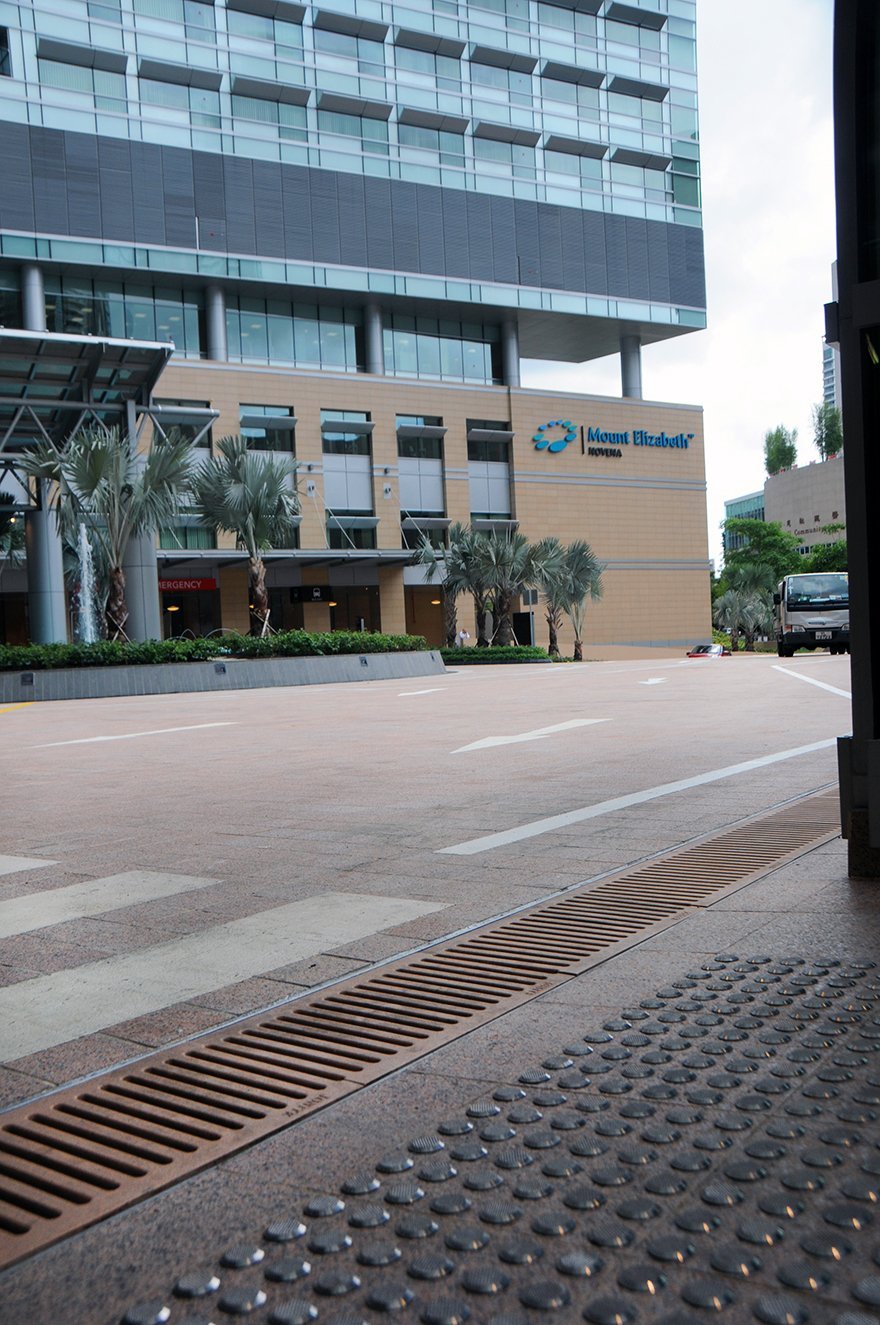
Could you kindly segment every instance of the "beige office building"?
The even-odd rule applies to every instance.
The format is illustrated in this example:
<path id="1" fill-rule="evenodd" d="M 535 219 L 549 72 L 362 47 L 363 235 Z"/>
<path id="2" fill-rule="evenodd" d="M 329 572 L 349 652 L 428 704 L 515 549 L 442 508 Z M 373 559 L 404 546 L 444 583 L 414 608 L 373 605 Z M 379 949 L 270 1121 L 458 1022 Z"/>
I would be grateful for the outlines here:
<path id="1" fill-rule="evenodd" d="M 198 427 L 204 410 L 217 413 L 202 441 L 242 431 L 256 444 L 295 453 L 302 514 L 296 548 L 267 553 L 273 625 L 318 630 L 359 627 L 421 634 L 439 645 L 443 634 L 439 584 L 426 583 L 423 569 L 413 564 L 412 550 L 425 534 L 439 543 L 455 521 L 484 529 L 516 528 L 533 541 L 551 534 L 566 542 L 585 538 L 605 565 L 603 599 L 589 608 L 586 640 L 590 657 L 645 647 L 677 650 L 710 630 L 709 586 L 702 417 L 700 408 L 509 388 L 465 386 L 215 365 L 170 364 L 161 381 L 162 421 Z M 247 570 L 240 552 L 200 545 L 214 540 L 191 522 L 162 533 L 159 564 L 164 633 L 224 627 L 248 629 Z M 519 639 L 547 643 L 543 606 L 526 592 L 516 624 Z M 459 622 L 475 636 L 472 604 L 459 601 Z M 570 650 L 572 635 L 567 628 L 560 644 Z"/>
<path id="2" fill-rule="evenodd" d="M 843 454 L 828 460 L 794 467 L 767 478 L 764 489 L 765 521 L 778 523 L 800 540 L 802 555 L 809 555 L 816 547 L 845 538 L 846 515 Z M 830 525 L 843 526 L 840 530 L 829 533 L 824 528 Z"/>

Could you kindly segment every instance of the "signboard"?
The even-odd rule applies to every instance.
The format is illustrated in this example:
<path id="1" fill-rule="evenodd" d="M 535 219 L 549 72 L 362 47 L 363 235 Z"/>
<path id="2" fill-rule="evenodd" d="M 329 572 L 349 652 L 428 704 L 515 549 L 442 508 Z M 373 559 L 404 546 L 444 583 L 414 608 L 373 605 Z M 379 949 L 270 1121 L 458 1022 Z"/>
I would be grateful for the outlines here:
<path id="1" fill-rule="evenodd" d="M 290 588 L 290 599 L 292 603 L 315 602 L 331 602 L 334 598 L 334 591 L 328 586 L 298 586 Z"/>
<path id="2" fill-rule="evenodd" d="M 686 451 L 696 435 L 691 433 L 668 434 L 663 430 L 656 432 L 641 428 L 614 431 L 591 425 L 576 425 L 569 420 L 554 420 L 541 425 L 532 438 L 536 450 L 557 453 L 564 451 L 580 435 L 582 455 L 620 459 L 628 447 L 646 447 Z"/>
<path id="3" fill-rule="evenodd" d="M 178 593 L 183 592 L 209 591 L 217 589 L 217 582 L 215 578 L 199 578 L 163 579 L 159 578 L 159 591 L 164 592 Z"/>

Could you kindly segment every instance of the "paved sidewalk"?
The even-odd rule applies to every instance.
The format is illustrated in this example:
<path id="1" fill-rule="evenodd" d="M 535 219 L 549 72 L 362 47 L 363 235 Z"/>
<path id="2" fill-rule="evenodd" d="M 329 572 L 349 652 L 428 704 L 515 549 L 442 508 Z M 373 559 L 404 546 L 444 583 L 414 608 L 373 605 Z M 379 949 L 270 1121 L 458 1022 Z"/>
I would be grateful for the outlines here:
<path id="1" fill-rule="evenodd" d="M 42 1253 L 0 1277 L 3 1325 L 170 1322 L 193 1325 L 245 1317 L 258 1323 L 352 1325 L 393 1315 L 431 1325 L 463 1321 L 508 1325 L 544 1320 L 608 1322 L 725 1320 L 876 1325 L 880 1320 L 880 1248 L 876 1215 L 880 1194 L 880 915 L 877 886 L 845 879 L 845 845 L 838 840 L 352 1097 L 132 1210 Z"/>

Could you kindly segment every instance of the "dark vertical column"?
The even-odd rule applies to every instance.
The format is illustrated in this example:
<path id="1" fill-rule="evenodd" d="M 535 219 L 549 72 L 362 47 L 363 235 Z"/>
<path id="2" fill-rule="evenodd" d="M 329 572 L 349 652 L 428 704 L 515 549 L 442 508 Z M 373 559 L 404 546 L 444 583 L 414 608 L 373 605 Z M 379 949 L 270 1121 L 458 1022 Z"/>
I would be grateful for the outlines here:
<path id="1" fill-rule="evenodd" d="M 55 513 L 49 502 L 49 486 L 44 480 L 36 483 L 38 508 L 25 514 L 25 533 L 30 639 L 35 643 L 68 642 L 68 630 L 61 541 Z M 45 299 L 42 270 L 37 264 L 24 264 L 21 270 L 22 310 L 25 330 L 46 331 Z"/>
<path id="2" fill-rule="evenodd" d="M 840 346 L 845 478 L 850 581 L 853 731 L 839 741 L 842 828 L 849 847 L 849 873 L 855 877 L 880 877 L 880 617 L 880 546 L 871 525 L 876 525 L 876 495 L 880 487 L 880 458 L 876 444 L 880 419 L 880 13 L 875 0 L 836 0 L 834 43 L 835 164 L 838 244 L 838 302 L 826 309 L 827 333 Z"/>
<path id="3" fill-rule="evenodd" d="M 155 534 L 143 534 L 130 538 L 123 562 L 126 587 L 126 601 L 129 613 L 125 632 L 131 640 L 161 639 L 162 635 L 158 582 L 158 570 Z M 124 443 L 134 451 L 137 445 L 134 401 L 127 401 L 127 407 Z"/>
<path id="4" fill-rule="evenodd" d="M 364 310 L 364 332 L 366 367 L 367 373 L 381 376 L 385 373 L 382 313 L 379 306 L 375 304 L 368 304 Z"/>
<path id="5" fill-rule="evenodd" d="M 638 335 L 629 334 L 620 336 L 620 354 L 623 397 L 640 400 L 642 396 L 641 361 L 641 341 Z"/>

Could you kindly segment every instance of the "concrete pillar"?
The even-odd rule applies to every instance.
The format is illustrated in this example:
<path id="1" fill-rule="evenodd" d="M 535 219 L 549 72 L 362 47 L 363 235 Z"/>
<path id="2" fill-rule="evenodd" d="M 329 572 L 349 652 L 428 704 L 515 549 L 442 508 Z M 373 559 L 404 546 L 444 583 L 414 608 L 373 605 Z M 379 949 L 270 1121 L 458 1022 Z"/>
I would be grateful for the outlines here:
<path id="1" fill-rule="evenodd" d="M 207 345 L 206 345 L 207 359 L 217 361 L 226 361 L 228 356 L 227 349 L 227 340 L 225 294 L 220 286 L 213 284 L 207 287 L 205 292 L 206 328 Z"/>
<path id="2" fill-rule="evenodd" d="M 380 566 L 379 577 L 381 630 L 385 634 L 406 634 L 406 613 L 403 568 L 398 566 Z"/>
<path id="3" fill-rule="evenodd" d="M 37 484 L 41 507 L 25 514 L 25 538 L 27 565 L 30 638 L 33 644 L 68 642 L 68 629 L 61 540 L 58 532 L 56 514 L 49 504 L 49 485 L 41 479 Z"/>
<path id="4" fill-rule="evenodd" d="M 364 326 L 366 370 L 369 374 L 378 375 L 384 375 L 385 370 L 382 315 L 380 307 L 375 304 L 368 304 L 364 310 Z"/>
<path id="5" fill-rule="evenodd" d="M 125 629 L 130 640 L 162 639 L 162 634 L 158 582 L 158 569 L 155 534 L 146 534 L 130 538 L 123 561 L 123 568 L 126 584 L 126 602 L 129 614 Z M 134 401 L 127 401 L 125 443 L 134 451 L 137 445 Z"/>
<path id="6" fill-rule="evenodd" d="M 502 325 L 502 367 L 504 384 L 509 387 L 520 387 L 520 374 L 518 328 L 516 322 L 511 319 L 505 321 Z"/>
<path id="7" fill-rule="evenodd" d="M 32 331 L 46 331 L 46 318 L 45 299 L 42 269 L 37 264 L 29 263 L 23 265 L 20 271 L 22 306 L 24 329 Z"/>
<path id="8" fill-rule="evenodd" d="M 49 498 L 50 489 L 48 483 L 41 481 L 35 486 L 40 508 L 25 513 L 25 537 L 27 564 L 30 636 L 33 643 L 68 642 L 68 630 L 61 541 L 55 512 L 51 508 Z M 24 329 L 32 331 L 46 331 L 45 297 L 42 270 L 37 264 L 29 263 L 21 267 L 22 306 Z"/>
<path id="9" fill-rule="evenodd" d="M 622 397 L 640 400 L 642 396 L 641 363 L 641 345 L 640 338 L 636 335 L 621 335 L 620 340 L 620 349 L 622 384 Z"/>

